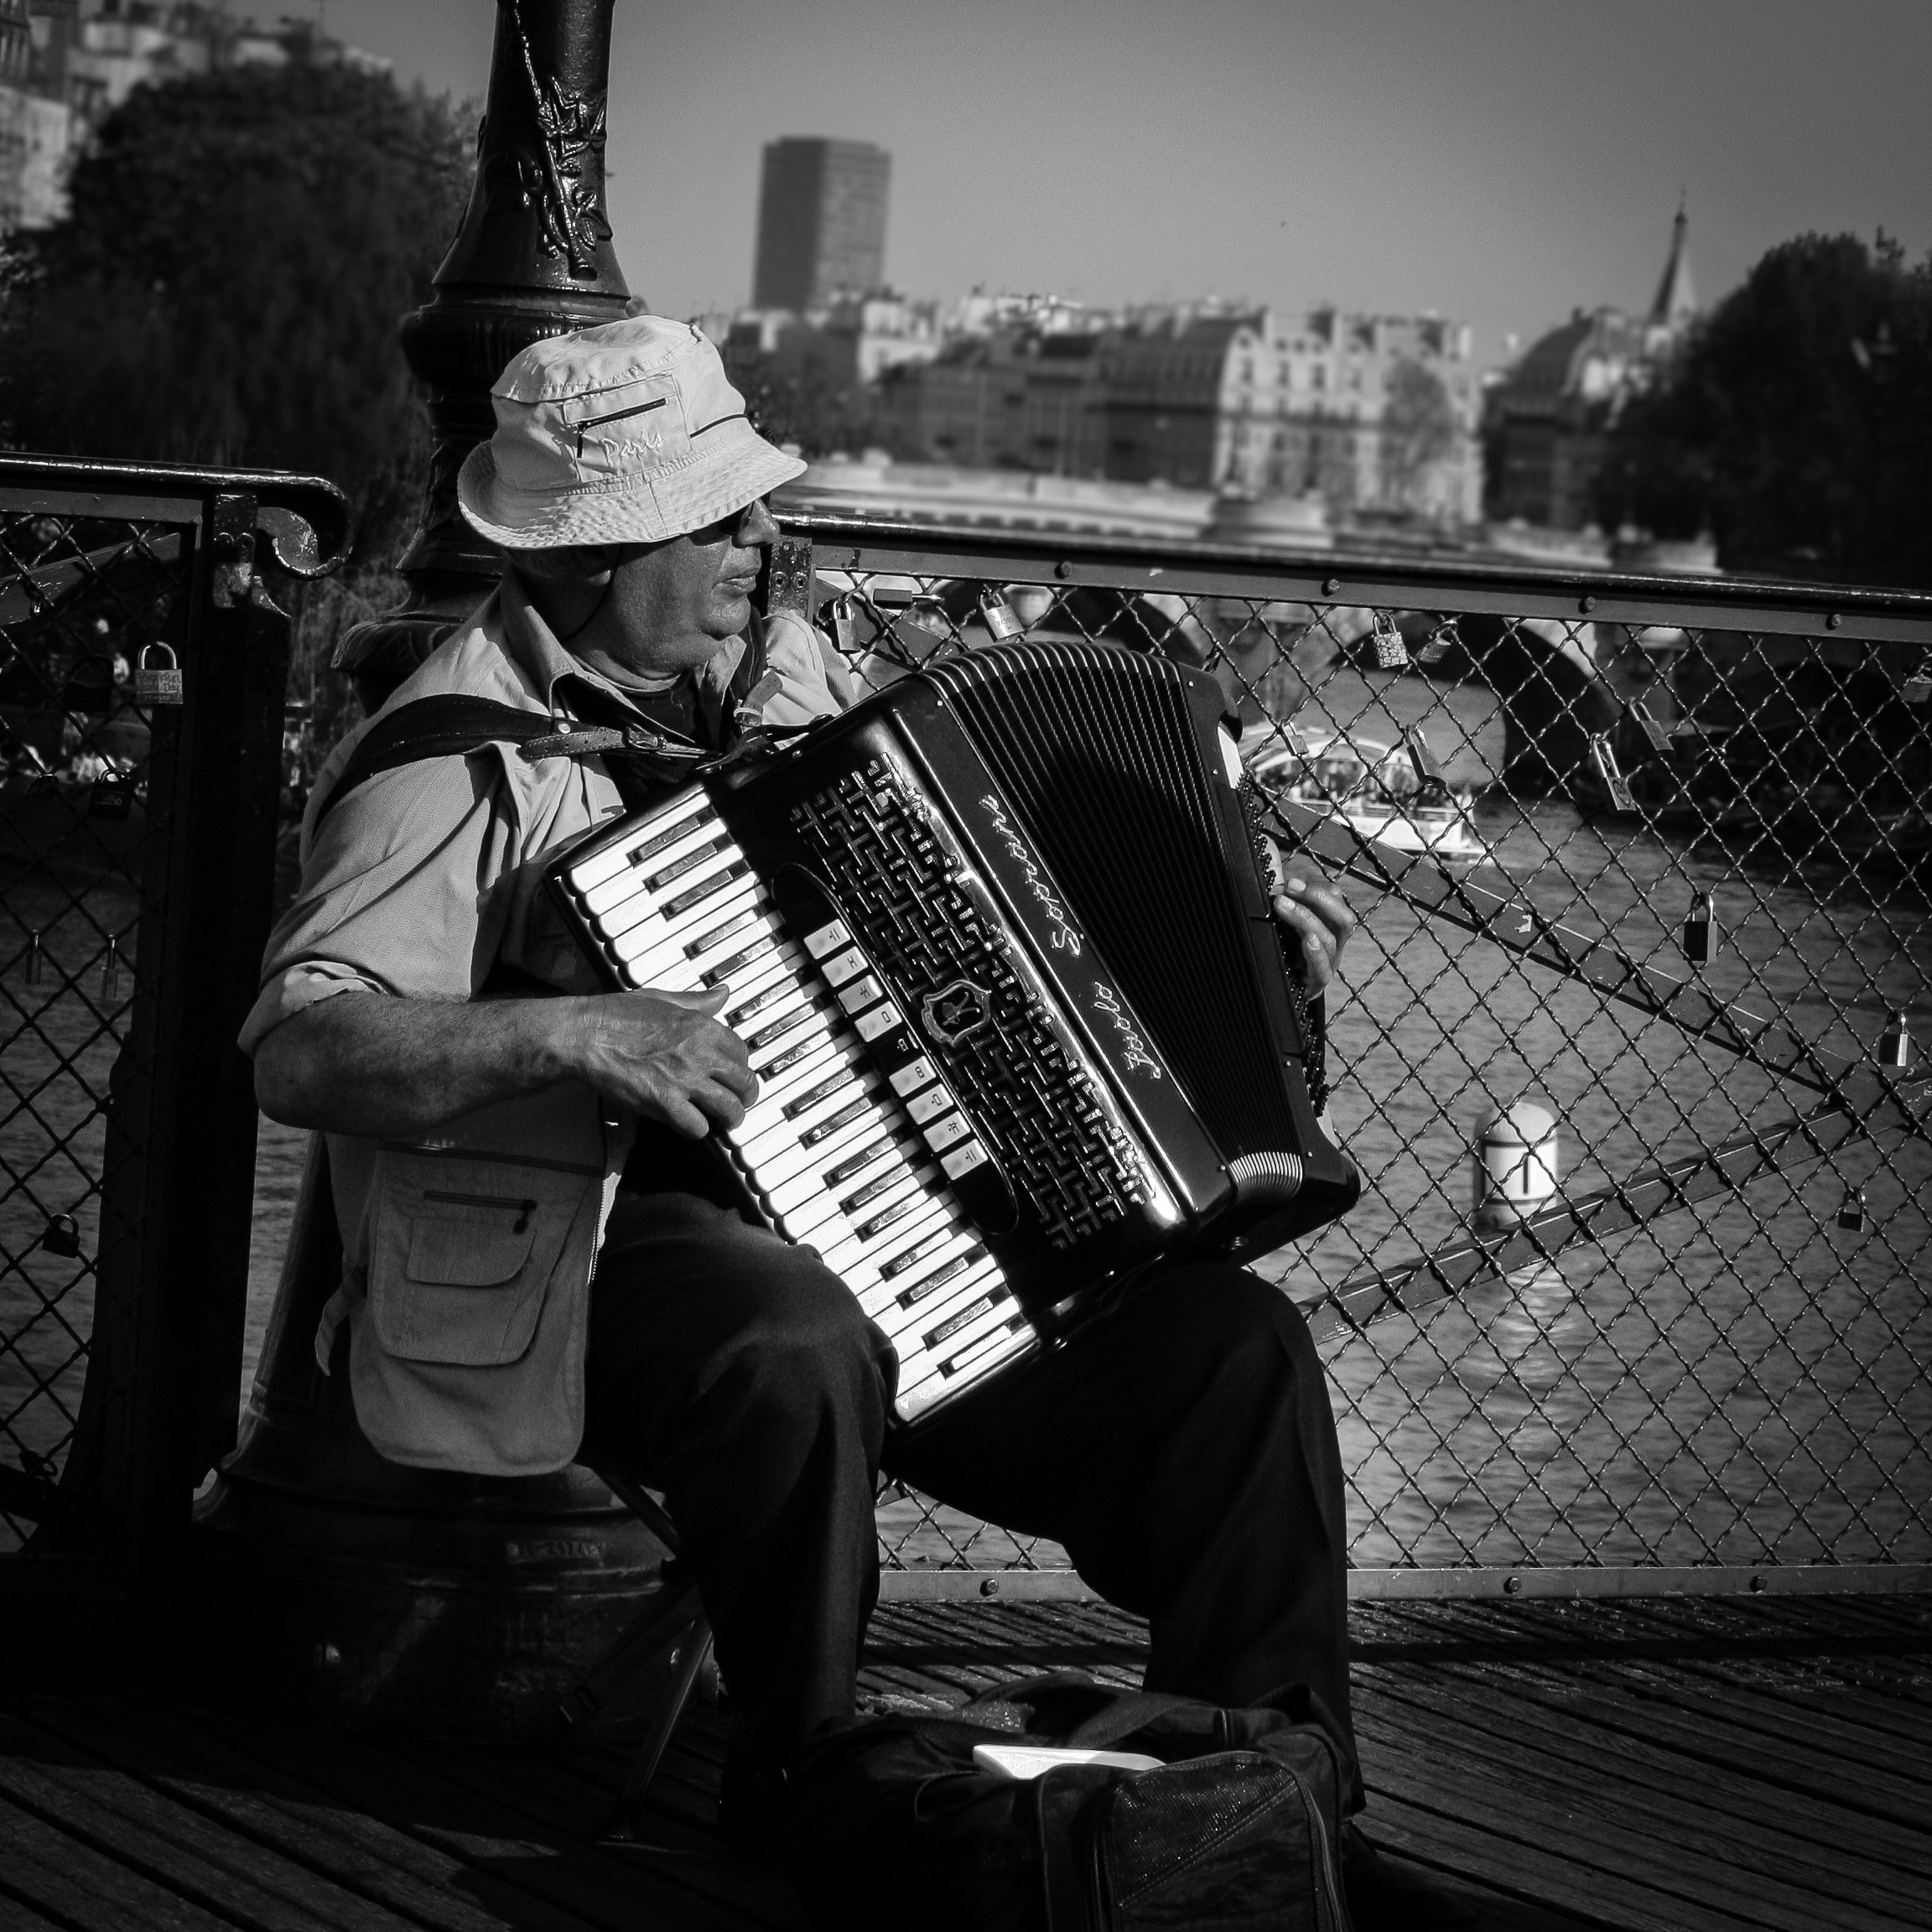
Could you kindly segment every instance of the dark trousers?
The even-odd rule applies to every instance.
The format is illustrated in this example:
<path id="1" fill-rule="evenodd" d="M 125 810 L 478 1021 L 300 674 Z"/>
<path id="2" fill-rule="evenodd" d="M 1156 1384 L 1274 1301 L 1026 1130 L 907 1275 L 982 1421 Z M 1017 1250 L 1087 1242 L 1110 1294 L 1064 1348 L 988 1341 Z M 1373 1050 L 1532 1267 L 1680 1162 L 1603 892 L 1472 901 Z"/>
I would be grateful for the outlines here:
<path id="1" fill-rule="evenodd" d="M 1322 1372 L 1301 1317 L 1280 1291 L 1225 1264 L 1179 1265 L 1156 1273 L 1119 1307 L 1059 1349 L 1007 1370 L 906 1438 L 886 1431 L 888 1347 L 841 1282 L 813 1255 L 696 1195 L 620 1192 L 600 1262 L 591 1309 L 586 1454 L 614 1456 L 665 1495 L 712 1622 L 732 1706 L 735 1748 L 766 1763 L 781 1763 L 824 1719 L 851 1710 L 860 1642 L 878 1588 L 873 1502 L 879 1466 L 975 1516 L 1060 1542 L 1088 1583 L 1151 1624 L 1147 1686 L 1240 1706 L 1288 1681 L 1304 1680 L 1348 1723 L 1344 1528 L 1339 1456 Z"/>

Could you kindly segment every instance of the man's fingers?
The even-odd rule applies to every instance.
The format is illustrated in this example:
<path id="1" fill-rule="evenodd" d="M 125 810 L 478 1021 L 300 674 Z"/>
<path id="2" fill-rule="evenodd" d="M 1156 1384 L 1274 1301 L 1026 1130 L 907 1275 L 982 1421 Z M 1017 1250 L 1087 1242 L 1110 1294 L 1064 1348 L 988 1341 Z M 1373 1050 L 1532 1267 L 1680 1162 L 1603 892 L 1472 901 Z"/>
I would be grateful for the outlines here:
<path id="1" fill-rule="evenodd" d="M 1338 950 L 1359 924 L 1357 917 L 1341 891 L 1322 879 L 1311 880 L 1300 873 L 1291 871 L 1284 883 L 1287 903 L 1297 903 L 1311 910 L 1335 934 Z"/>
<path id="2" fill-rule="evenodd" d="M 721 1010 L 730 995 L 729 984 L 721 984 L 708 989 L 675 990 L 648 990 L 620 996 L 631 1000 L 648 999 L 697 1012 L 714 1015 Z"/>

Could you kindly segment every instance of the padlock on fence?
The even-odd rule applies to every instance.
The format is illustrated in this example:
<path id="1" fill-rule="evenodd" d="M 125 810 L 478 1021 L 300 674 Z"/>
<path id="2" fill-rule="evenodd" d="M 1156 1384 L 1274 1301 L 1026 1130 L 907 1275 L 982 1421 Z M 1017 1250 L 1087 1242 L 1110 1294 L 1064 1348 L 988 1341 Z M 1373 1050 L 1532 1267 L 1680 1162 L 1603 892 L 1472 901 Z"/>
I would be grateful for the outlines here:
<path id="1" fill-rule="evenodd" d="M 173 647 L 164 643 L 150 643 L 141 649 L 135 673 L 136 701 L 143 706 L 178 706 L 184 703 L 183 674 Z M 150 664 L 149 658 L 154 653 L 165 654 L 165 664 Z"/>
<path id="2" fill-rule="evenodd" d="M 849 657 L 854 650 L 856 642 L 856 613 L 854 599 L 849 592 L 839 595 L 831 606 L 831 621 L 834 641 L 840 654 Z"/>
<path id="3" fill-rule="evenodd" d="M 1683 948 L 1687 961 L 1695 965 L 1707 965 L 1712 958 L 1716 938 L 1716 928 L 1713 895 L 1708 891 L 1695 893 L 1683 929 Z"/>
<path id="4" fill-rule="evenodd" d="M 1024 634 L 1026 626 L 1003 594 L 989 586 L 981 593 L 979 608 L 983 622 L 994 641 L 1004 641 Z"/>
<path id="5" fill-rule="evenodd" d="M 1850 1188 L 1836 1215 L 1836 1226 L 1841 1229 L 1852 1233 L 1862 1233 L 1866 1226 L 1867 1217 L 1864 1197 L 1862 1189 Z"/>
<path id="6" fill-rule="evenodd" d="M 95 781 L 89 790 L 87 816 L 91 818 L 119 821 L 129 818 L 134 797 L 133 781 L 120 772 L 108 772 Z"/>
<path id="7" fill-rule="evenodd" d="M 1375 616 L 1373 640 L 1377 669 L 1387 672 L 1405 670 L 1409 667 L 1410 661 L 1406 644 L 1392 618 L 1382 612 Z"/>
<path id="8" fill-rule="evenodd" d="M 110 935 L 107 940 L 101 972 L 100 995 L 103 1004 L 112 1004 L 119 1000 L 121 987 L 121 964 L 117 938 Z"/>
<path id="9" fill-rule="evenodd" d="M 41 933 L 38 929 L 30 930 L 24 967 L 24 980 L 29 986 L 38 986 L 44 980 L 46 954 Z"/>
<path id="10" fill-rule="evenodd" d="M 1882 1067 L 1895 1071 L 1903 1071 L 1909 1067 L 1914 1053 L 1907 1015 L 1903 1010 L 1892 1010 L 1880 1041 L 1877 1057 Z"/>
<path id="11" fill-rule="evenodd" d="M 1436 626 L 1427 641 L 1415 657 L 1415 662 L 1425 668 L 1438 665 L 1459 641 L 1453 620 L 1446 620 Z"/>
<path id="12" fill-rule="evenodd" d="M 80 1253 L 80 1235 L 76 1219 L 71 1213 L 59 1213 L 49 1219 L 38 1244 L 42 1249 L 61 1258 L 77 1259 Z"/>
<path id="13" fill-rule="evenodd" d="M 1903 681 L 1900 693 L 1905 703 L 1914 705 L 1923 704 L 1932 699 L 1932 654 L 1928 654 Z"/>
<path id="14" fill-rule="evenodd" d="M 1608 797 L 1610 807 L 1616 813 L 1633 814 L 1638 811 L 1637 801 L 1621 768 L 1608 735 L 1594 735 L 1590 740 L 1592 757 Z"/>

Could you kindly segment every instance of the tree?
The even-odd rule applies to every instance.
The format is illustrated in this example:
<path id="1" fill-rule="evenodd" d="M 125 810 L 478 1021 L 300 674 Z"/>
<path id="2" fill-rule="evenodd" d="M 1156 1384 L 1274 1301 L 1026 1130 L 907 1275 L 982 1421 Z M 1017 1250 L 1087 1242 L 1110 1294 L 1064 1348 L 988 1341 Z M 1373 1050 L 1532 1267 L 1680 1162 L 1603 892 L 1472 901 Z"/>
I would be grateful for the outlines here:
<path id="1" fill-rule="evenodd" d="M 1876 583 L 1932 585 L 1932 264 L 1909 269 L 1897 245 L 1881 236 L 1875 249 L 1853 236 L 1806 235 L 1771 250 L 1696 334 L 1664 383 L 1628 405 L 1612 430 L 1598 487 L 1598 515 L 1607 525 L 1634 522 L 1666 538 L 1714 532 L 1727 566 Z"/>
<path id="2" fill-rule="evenodd" d="M 1406 505 L 1415 494 L 1427 470 L 1451 452 L 1457 425 L 1446 391 L 1436 374 L 1420 363 L 1406 358 L 1397 361 L 1389 377 L 1381 423 L 1381 460 L 1389 499 Z"/>
<path id="3" fill-rule="evenodd" d="M 70 178 L 70 213 L 52 228 L 15 238 L 0 318 L 0 436 L 14 445 L 65 454 L 294 469 L 330 476 L 357 501 L 366 552 L 391 546 L 413 506 L 428 448 L 426 423 L 397 342 L 397 319 L 421 301 L 460 217 L 470 172 L 465 134 L 449 104 L 345 68 L 299 65 L 278 70 L 245 66 L 137 91 L 106 121 Z"/>

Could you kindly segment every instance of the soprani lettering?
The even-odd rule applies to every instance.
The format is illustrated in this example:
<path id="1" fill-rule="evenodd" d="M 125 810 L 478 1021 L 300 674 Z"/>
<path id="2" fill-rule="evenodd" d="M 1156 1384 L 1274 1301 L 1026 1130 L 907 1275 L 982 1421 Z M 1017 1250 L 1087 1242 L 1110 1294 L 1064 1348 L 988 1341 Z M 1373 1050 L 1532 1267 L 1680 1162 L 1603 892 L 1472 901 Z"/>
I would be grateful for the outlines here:
<path id="1" fill-rule="evenodd" d="M 1072 924 L 1065 909 L 1038 869 L 1027 847 L 1008 819 L 999 797 L 989 793 L 980 802 L 994 828 L 1022 873 L 1026 886 L 1052 924 L 1052 943 L 1054 948 L 1079 958 L 1083 950 L 1082 937 Z"/>

